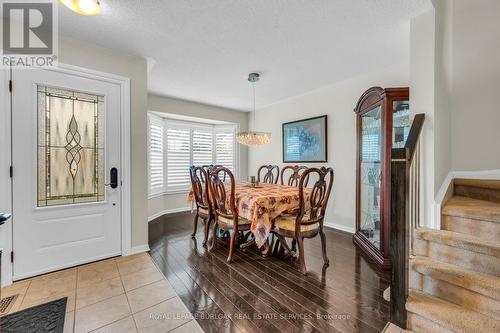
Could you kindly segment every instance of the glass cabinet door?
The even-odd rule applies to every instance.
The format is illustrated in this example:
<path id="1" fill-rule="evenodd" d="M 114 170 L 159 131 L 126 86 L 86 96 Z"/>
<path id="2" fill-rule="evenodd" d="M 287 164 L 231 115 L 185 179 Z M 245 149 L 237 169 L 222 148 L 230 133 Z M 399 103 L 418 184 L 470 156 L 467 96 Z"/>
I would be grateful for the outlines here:
<path id="1" fill-rule="evenodd" d="M 360 188 L 359 205 L 360 209 L 359 232 L 363 234 L 375 247 L 380 249 L 381 206 L 380 201 L 381 177 L 382 125 L 382 109 L 380 105 L 361 115 L 361 136 L 360 140 L 361 144 L 360 151 Z"/>
<path id="2" fill-rule="evenodd" d="M 410 128 L 409 103 L 409 101 L 393 101 L 393 120 L 392 143 L 392 148 L 404 148 L 409 132 Z"/>

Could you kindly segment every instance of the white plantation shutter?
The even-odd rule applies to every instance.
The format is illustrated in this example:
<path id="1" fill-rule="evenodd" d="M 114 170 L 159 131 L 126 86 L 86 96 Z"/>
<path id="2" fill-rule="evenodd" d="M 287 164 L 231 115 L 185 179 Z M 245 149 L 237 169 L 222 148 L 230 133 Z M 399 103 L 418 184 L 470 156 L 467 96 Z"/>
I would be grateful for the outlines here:
<path id="1" fill-rule="evenodd" d="M 209 127 L 211 128 L 205 129 L 194 129 L 192 133 L 193 143 L 192 148 L 193 160 L 192 164 L 197 166 L 208 165 L 213 164 L 213 128 Z"/>
<path id="2" fill-rule="evenodd" d="M 163 149 L 164 145 L 163 134 L 163 123 L 161 119 L 151 116 L 149 119 L 149 186 L 149 194 L 156 194 L 164 191 L 165 187 L 164 174 L 164 153 Z"/>
<path id="3" fill-rule="evenodd" d="M 227 129 L 216 129 L 215 138 L 216 151 L 215 152 L 215 164 L 225 166 L 233 172 L 235 172 L 235 133 L 234 128 L 229 128 Z"/>
<path id="4" fill-rule="evenodd" d="M 185 189 L 189 187 L 190 181 L 189 168 L 191 164 L 191 150 L 190 129 L 177 126 L 171 126 L 167 127 L 167 189 Z"/>
<path id="5" fill-rule="evenodd" d="M 215 164 L 222 165 L 230 169 L 236 175 L 237 170 L 236 159 L 236 150 L 237 146 L 235 141 L 236 125 L 219 125 L 198 123 L 162 118 L 149 113 L 149 181 L 149 195 L 155 194 L 189 190 L 191 184 L 189 172 L 189 166 L 194 165 L 198 166 Z"/>

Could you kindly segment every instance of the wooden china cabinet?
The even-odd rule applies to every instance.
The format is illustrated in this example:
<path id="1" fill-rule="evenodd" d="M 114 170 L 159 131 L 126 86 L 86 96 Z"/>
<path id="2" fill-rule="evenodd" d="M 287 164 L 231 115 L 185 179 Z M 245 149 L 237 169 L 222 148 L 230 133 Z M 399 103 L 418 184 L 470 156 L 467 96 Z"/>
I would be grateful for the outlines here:
<path id="1" fill-rule="evenodd" d="M 357 135 L 357 170 L 356 193 L 356 230 L 352 240 L 383 269 L 391 269 L 390 249 L 391 183 L 391 148 L 403 148 L 410 129 L 409 104 L 409 88 L 390 88 L 372 87 L 361 96 L 355 108 Z"/>

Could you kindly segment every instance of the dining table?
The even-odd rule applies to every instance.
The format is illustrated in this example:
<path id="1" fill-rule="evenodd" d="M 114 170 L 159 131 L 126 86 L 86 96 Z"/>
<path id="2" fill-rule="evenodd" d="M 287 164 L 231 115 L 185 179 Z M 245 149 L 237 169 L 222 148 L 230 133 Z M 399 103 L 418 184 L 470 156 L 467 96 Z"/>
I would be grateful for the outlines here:
<path id="1" fill-rule="evenodd" d="M 260 248 L 268 244 L 267 241 L 273 226 L 273 220 L 279 216 L 285 214 L 297 214 L 300 205 L 299 198 L 299 187 L 276 184 L 261 183 L 254 185 L 244 181 L 235 182 L 235 200 L 236 206 L 239 216 L 250 221 L 252 225 L 250 229 L 254 236 L 255 245 Z M 310 190 L 309 188 L 304 188 L 305 209 L 308 209 Z M 195 201 L 192 189 L 188 196 L 188 201 L 193 205 Z M 228 199 L 229 201 L 230 182 L 225 184 Z"/>

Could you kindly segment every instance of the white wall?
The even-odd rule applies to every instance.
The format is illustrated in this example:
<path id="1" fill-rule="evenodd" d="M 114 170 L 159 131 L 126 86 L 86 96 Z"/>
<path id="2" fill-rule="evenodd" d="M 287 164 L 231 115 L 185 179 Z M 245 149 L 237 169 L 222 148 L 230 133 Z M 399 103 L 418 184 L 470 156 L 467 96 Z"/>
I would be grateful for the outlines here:
<path id="1" fill-rule="evenodd" d="M 59 62 L 114 74 L 130 78 L 131 84 L 131 184 L 132 242 L 132 247 L 147 245 L 148 241 L 147 220 L 147 180 L 146 163 L 147 157 L 146 153 L 147 135 L 146 129 L 147 119 L 147 65 L 145 59 L 120 53 L 91 44 L 68 38 L 59 38 Z"/>
<path id="2" fill-rule="evenodd" d="M 451 60 L 452 49 L 451 39 L 452 33 L 451 0 L 441 0 L 436 2 L 434 15 L 435 21 L 435 35 L 434 39 L 435 45 L 435 55 L 434 59 L 435 69 L 434 94 L 435 119 L 434 130 L 435 148 L 434 155 L 435 159 L 434 164 L 434 186 L 436 194 L 445 179 L 451 168 L 451 152 L 450 147 L 451 141 L 451 109 L 450 102 L 452 78 L 452 58 Z M 416 67 L 415 71 L 420 70 Z M 424 88 L 420 85 L 419 89 Z"/>
<path id="3" fill-rule="evenodd" d="M 467 171 L 500 169 L 500 101 L 500 0 L 454 0 L 452 8 L 452 64 L 451 131 L 451 163 L 453 171 Z"/>
<path id="4" fill-rule="evenodd" d="M 425 113 L 426 117 L 421 138 L 421 151 L 422 165 L 421 174 L 423 183 L 421 212 L 425 222 L 432 221 L 433 217 L 435 190 L 435 141 L 434 130 L 436 126 L 435 104 L 435 86 L 434 82 L 435 72 L 435 21 L 434 9 L 420 15 L 411 20 L 410 27 L 410 86 L 411 114 Z"/>
<path id="5" fill-rule="evenodd" d="M 439 227 L 440 206 L 435 206 L 434 214 L 431 209 L 435 200 L 439 201 L 442 193 L 438 193 L 443 186 L 447 187 L 446 177 L 450 172 L 465 171 L 480 171 L 500 169 L 500 155 L 497 148 L 500 143 L 498 95 L 500 91 L 500 16 L 500 2 L 495 0 L 433 0 L 434 9 L 411 20 L 410 35 L 410 79 L 412 112 L 426 112 L 426 121 L 422 139 L 424 152 L 423 160 L 424 192 L 424 222 L 426 226 Z M 467 173 L 472 177 L 474 173 Z"/>
<path id="6" fill-rule="evenodd" d="M 328 209 L 325 223 L 340 229 L 353 232 L 355 227 L 355 193 L 356 171 L 356 140 L 355 115 L 353 110 L 361 94 L 367 89 L 373 86 L 392 87 L 408 86 L 409 80 L 409 70 L 407 65 L 402 65 L 351 79 L 286 100 L 261 109 L 256 112 L 255 126 L 250 115 L 250 127 L 256 130 L 272 132 L 273 138 L 271 143 L 261 147 L 249 149 L 249 175 L 255 175 L 259 166 L 263 164 L 277 164 L 283 167 L 282 158 L 282 146 L 281 129 L 282 123 L 327 114 L 328 118 L 328 162 L 324 164 L 330 166 L 335 170 L 335 179 Z"/>
<path id="7" fill-rule="evenodd" d="M 451 151 L 450 147 L 451 125 L 450 108 L 449 104 L 451 84 L 451 40 L 451 17 L 447 14 L 451 6 L 451 1 L 447 0 L 436 1 L 434 8 L 412 19 L 410 25 L 410 81 L 412 113 L 425 113 L 426 117 L 421 139 L 422 155 L 422 168 L 421 172 L 423 185 L 421 211 L 423 219 L 422 224 L 429 227 L 436 226 L 436 208 L 435 203 L 436 195 L 451 168 Z"/>
<path id="8" fill-rule="evenodd" d="M 439 186 L 449 171 L 474 171 L 500 169 L 500 155 L 497 148 L 500 143 L 500 132 L 498 128 L 500 117 L 498 98 L 500 91 L 500 11 L 500 0 L 479 0 L 475 1 L 463 0 L 433 0 L 436 13 L 436 70 L 435 74 L 436 90 L 436 116 L 440 126 L 435 129 L 436 153 L 436 186 Z"/>
<path id="9" fill-rule="evenodd" d="M 186 116 L 227 122 L 239 124 L 241 130 L 246 130 L 248 126 L 248 120 L 247 113 L 218 107 L 166 97 L 154 95 L 148 95 L 148 110 L 159 112 Z M 156 195 L 148 199 L 148 211 L 149 221 L 166 213 L 185 210 L 190 206 L 187 201 L 187 193 Z M 240 179 L 246 179 L 247 175 L 248 157 L 248 151 L 246 147 L 240 145 L 239 148 L 238 174 Z"/>

